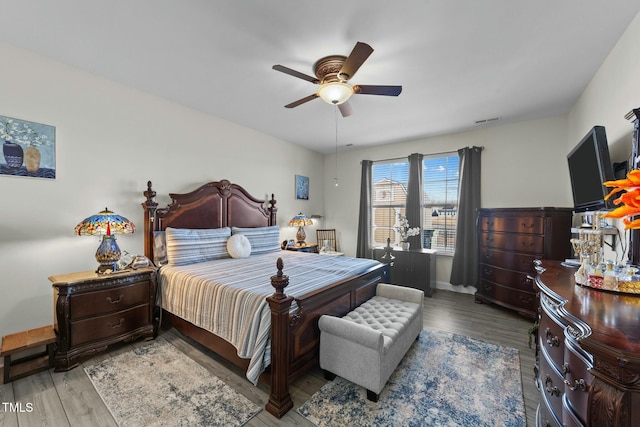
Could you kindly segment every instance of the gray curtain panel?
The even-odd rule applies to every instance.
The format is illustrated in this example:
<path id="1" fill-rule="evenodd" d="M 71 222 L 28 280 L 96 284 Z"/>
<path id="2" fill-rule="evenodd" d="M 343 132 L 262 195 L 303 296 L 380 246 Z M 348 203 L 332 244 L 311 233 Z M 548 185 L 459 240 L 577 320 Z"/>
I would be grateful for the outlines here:
<path id="1" fill-rule="evenodd" d="M 459 159 L 459 183 L 458 206 L 458 215 L 456 233 L 455 250 L 452 262 L 452 268 L 450 280 L 451 285 L 477 286 L 478 256 L 476 219 L 481 200 L 481 155 L 483 147 L 464 147 L 458 151 Z"/>
<path id="2" fill-rule="evenodd" d="M 372 190 L 371 186 L 372 176 L 372 161 L 363 159 L 362 164 L 361 185 L 359 215 L 357 239 L 356 257 L 373 259 L 373 252 L 370 246 L 370 232 L 372 223 L 371 214 L 371 196 Z"/>
<path id="3" fill-rule="evenodd" d="M 408 221 L 411 228 L 420 227 L 422 231 L 423 224 L 422 191 L 423 180 L 422 173 L 422 164 L 423 154 L 414 153 L 409 156 L 409 174 L 407 194 L 406 215 Z M 422 232 L 418 235 L 409 237 L 408 240 L 411 249 L 418 249 L 422 248 Z"/>

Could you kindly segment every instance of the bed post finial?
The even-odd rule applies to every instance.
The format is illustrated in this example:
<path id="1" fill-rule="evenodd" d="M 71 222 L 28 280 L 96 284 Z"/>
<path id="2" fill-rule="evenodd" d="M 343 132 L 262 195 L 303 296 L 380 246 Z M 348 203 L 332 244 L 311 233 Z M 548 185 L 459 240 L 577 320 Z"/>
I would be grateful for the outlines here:
<path id="1" fill-rule="evenodd" d="M 144 211 L 144 255 L 150 259 L 154 260 L 153 251 L 153 238 L 155 215 L 158 204 L 155 200 L 156 193 L 152 188 L 152 183 L 149 179 L 147 183 L 147 190 L 142 192 L 146 199 L 142 204 Z"/>
<path id="2" fill-rule="evenodd" d="M 266 299 L 270 307 L 271 315 L 271 350 L 272 348 L 270 395 L 265 409 L 279 419 L 294 406 L 289 391 L 288 383 L 289 371 L 289 312 L 294 297 L 285 295 L 284 289 L 289 283 L 289 277 L 283 274 L 283 260 L 279 257 L 276 263 L 277 274 L 271 277 L 271 284 L 275 289 L 275 293 Z"/>
<path id="3" fill-rule="evenodd" d="M 273 193 L 272 192 L 270 201 L 269 202 L 268 210 L 269 214 L 269 221 L 271 226 L 277 225 L 276 217 L 277 209 L 275 206 L 277 202 Z"/>
<path id="4" fill-rule="evenodd" d="M 272 298 L 280 300 L 286 298 L 286 296 L 284 293 L 284 288 L 289 285 L 289 280 L 288 276 L 283 274 L 283 260 L 279 257 L 276 263 L 277 270 L 277 274 L 270 278 L 272 286 L 275 288 L 275 292 Z"/>

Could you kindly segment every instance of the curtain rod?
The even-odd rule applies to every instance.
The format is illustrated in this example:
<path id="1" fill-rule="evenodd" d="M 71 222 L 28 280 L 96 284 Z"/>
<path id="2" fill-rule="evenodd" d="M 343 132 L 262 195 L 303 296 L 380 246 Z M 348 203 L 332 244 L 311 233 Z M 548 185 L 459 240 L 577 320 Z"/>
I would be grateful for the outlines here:
<path id="1" fill-rule="evenodd" d="M 400 157 L 384 159 L 372 160 L 370 161 L 374 162 L 382 162 L 398 160 L 405 160 L 409 157 L 408 156 L 404 157 Z M 454 150 L 450 151 L 446 151 L 434 153 L 430 153 L 428 154 L 422 153 L 424 157 L 425 156 L 436 156 L 451 153 L 457 152 L 459 150 Z M 474 146 L 469 148 L 478 148 L 482 150 L 486 149 L 485 148 L 484 146 Z M 362 164 L 362 161 L 359 163 Z"/>

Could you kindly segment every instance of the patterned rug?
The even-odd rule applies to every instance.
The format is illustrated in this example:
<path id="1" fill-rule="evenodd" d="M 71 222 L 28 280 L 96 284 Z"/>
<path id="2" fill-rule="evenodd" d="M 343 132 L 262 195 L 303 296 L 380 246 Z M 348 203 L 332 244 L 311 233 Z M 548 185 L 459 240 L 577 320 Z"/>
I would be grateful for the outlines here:
<path id="1" fill-rule="evenodd" d="M 234 390 L 164 339 L 159 338 L 142 346 L 103 361 L 83 367 L 104 402 L 120 427 L 131 426 L 242 426 L 262 409 Z"/>
<path id="2" fill-rule="evenodd" d="M 518 349 L 498 346 L 465 336 L 443 332 L 423 330 L 385 386 L 376 404 L 366 399 L 366 390 L 340 377 L 326 384 L 297 410 L 300 414 L 318 426 L 414 426 L 479 427 L 486 426 L 525 427 L 526 423 Z"/>

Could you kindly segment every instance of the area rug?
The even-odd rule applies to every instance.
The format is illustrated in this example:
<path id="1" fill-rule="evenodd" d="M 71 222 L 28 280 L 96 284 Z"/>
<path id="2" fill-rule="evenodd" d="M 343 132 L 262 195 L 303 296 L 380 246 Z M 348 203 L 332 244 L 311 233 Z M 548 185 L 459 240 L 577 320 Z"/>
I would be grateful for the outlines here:
<path id="1" fill-rule="evenodd" d="M 234 390 L 163 338 L 159 338 L 144 345 L 103 361 L 83 367 L 97 391 L 120 427 L 134 426 L 240 426 L 244 424 L 260 411 L 259 407 Z"/>
<path id="2" fill-rule="evenodd" d="M 299 413 L 317 426 L 413 426 L 480 427 L 484 426 L 525 427 L 526 423 L 518 349 L 498 346 L 465 336 L 444 332 L 423 330 L 381 392 L 377 403 L 367 400 L 365 389 L 339 377 L 325 385 L 298 409 Z"/>

